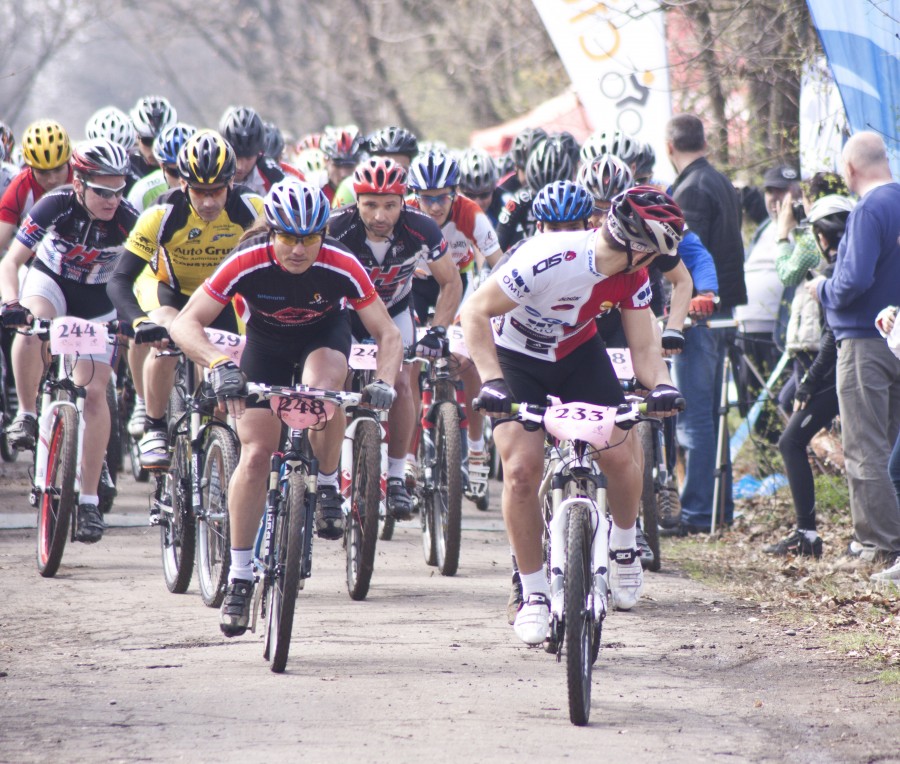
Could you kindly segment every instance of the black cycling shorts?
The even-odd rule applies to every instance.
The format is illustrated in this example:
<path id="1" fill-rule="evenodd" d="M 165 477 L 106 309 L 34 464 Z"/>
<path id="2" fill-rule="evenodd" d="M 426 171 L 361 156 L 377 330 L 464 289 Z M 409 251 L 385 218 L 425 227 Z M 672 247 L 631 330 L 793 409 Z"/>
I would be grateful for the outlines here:
<path id="1" fill-rule="evenodd" d="M 308 356 L 318 348 L 328 348 L 338 351 L 348 359 L 351 347 L 351 332 L 348 311 L 342 311 L 312 325 L 303 331 L 292 333 L 291 339 L 277 338 L 254 330 L 252 324 L 248 324 L 247 340 L 241 359 L 240 367 L 250 382 L 286 386 L 299 379 Z M 250 408 L 269 408 L 268 401 L 247 403 Z M 294 370 L 298 365 L 301 371 L 295 377 Z"/>
<path id="2" fill-rule="evenodd" d="M 157 291 L 157 298 L 160 306 L 171 307 L 179 311 L 183 309 L 189 300 L 189 296 L 182 294 L 163 282 L 158 282 Z M 240 334 L 235 312 L 232 303 L 228 303 L 210 326 L 210 328 L 235 334 Z"/>
<path id="3" fill-rule="evenodd" d="M 546 395 L 553 395 L 565 402 L 584 402 L 596 405 L 615 406 L 625 402 L 623 390 L 600 336 L 596 335 L 559 361 L 546 361 L 502 348 L 496 348 L 504 378 L 516 401 L 546 406 Z M 507 421 L 516 421 L 496 419 L 494 425 Z"/>

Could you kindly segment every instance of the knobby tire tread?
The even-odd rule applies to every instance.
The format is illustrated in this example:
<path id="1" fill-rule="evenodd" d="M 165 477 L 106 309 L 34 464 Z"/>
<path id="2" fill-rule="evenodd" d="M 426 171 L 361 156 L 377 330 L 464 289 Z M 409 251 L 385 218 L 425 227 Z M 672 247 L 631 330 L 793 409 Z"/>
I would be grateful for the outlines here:
<path id="1" fill-rule="evenodd" d="M 47 490 L 40 497 L 37 519 L 37 559 L 38 571 L 42 577 L 53 577 L 58 571 L 68 537 L 76 503 L 75 480 L 77 465 L 77 437 L 78 419 L 76 410 L 69 406 L 57 408 L 50 431 L 47 471 Z M 58 495 L 54 514 L 52 494 Z"/>

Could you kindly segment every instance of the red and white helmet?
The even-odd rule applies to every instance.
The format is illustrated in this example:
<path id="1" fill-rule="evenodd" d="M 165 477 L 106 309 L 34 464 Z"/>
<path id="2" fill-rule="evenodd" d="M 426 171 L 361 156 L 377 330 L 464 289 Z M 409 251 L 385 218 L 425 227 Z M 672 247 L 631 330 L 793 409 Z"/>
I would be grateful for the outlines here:
<path id="1" fill-rule="evenodd" d="M 354 172 L 353 181 L 353 189 L 357 197 L 362 194 L 396 194 L 404 197 L 407 191 L 407 173 L 403 166 L 388 157 L 376 156 L 361 163 Z"/>
<path id="2" fill-rule="evenodd" d="M 614 239 L 624 246 L 629 246 L 636 251 L 647 253 L 675 254 L 684 235 L 685 227 L 684 213 L 672 197 L 652 186 L 637 186 L 624 192 L 613 199 L 607 221 L 607 228 Z"/>

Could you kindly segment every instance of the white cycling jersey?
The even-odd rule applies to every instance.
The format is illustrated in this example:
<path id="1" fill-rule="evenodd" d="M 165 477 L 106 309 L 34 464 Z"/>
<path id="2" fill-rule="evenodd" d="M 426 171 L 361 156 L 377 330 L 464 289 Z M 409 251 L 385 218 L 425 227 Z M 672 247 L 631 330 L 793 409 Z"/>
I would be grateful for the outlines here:
<path id="1" fill-rule="evenodd" d="M 490 276 L 508 297 L 517 303 L 517 308 L 492 320 L 495 344 L 499 347 L 544 360 L 554 361 L 563 358 L 597 333 L 595 317 L 614 309 L 649 309 L 651 289 L 646 268 L 630 274 L 603 275 L 596 267 L 594 251 L 598 230 L 541 234 L 522 244 L 510 259 Z"/>

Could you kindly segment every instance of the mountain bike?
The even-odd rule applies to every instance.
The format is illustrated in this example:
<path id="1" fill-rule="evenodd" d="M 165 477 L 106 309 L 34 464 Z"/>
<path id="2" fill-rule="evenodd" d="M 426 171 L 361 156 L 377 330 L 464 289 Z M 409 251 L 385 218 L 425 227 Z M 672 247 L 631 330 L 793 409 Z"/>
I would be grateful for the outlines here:
<path id="1" fill-rule="evenodd" d="M 594 459 L 594 454 L 623 443 L 625 436 L 615 425 L 630 425 L 640 420 L 644 404 L 635 402 L 615 408 L 576 402 L 561 404 L 558 399 L 549 398 L 549 407 L 523 403 L 514 405 L 513 414 L 518 421 L 536 423 L 556 440 L 547 450 L 539 497 L 545 524 L 543 544 L 551 592 L 551 636 L 544 647 L 561 661 L 565 655 L 570 721 L 578 726 L 587 725 L 590 716 L 592 668 L 599 654 L 603 624 L 609 609 L 609 536 L 611 525 L 606 498 L 607 480 Z"/>
<path id="2" fill-rule="evenodd" d="M 171 457 L 168 470 L 155 471 L 156 487 L 151 503 L 151 525 L 159 525 L 164 577 L 170 593 L 183 593 L 188 590 L 195 562 L 202 601 L 209 607 L 219 607 L 224 598 L 230 564 L 230 545 L 227 500 L 228 483 L 237 465 L 239 442 L 232 426 L 215 415 L 216 398 L 204 379 L 197 379 L 197 366 L 186 359 L 178 348 L 171 346 L 156 354 L 178 358 L 173 388 L 168 405 L 168 440 Z M 206 329 L 208 339 L 239 364 L 245 341 L 242 336 L 219 330 Z"/>
<path id="3" fill-rule="evenodd" d="M 443 576 L 454 576 L 458 569 L 460 551 L 463 484 L 462 467 L 467 446 L 465 434 L 467 425 L 462 382 L 453 378 L 450 368 L 450 356 L 436 359 L 416 358 L 427 368 L 422 382 L 421 425 L 417 448 L 418 473 L 415 494 L 419 507 L 424 558 L 428 565 L 437 566 Z"/>
<path id="4" fill-rule="evenodd" d="M 50 353 L 53 360 L 41 384 L 38 436 L 34 453 L 34 466 L 30 502 L 37 510 L 37 566 L 41 577 L 53 577 L 58 570 L 67 540 L 75 538 L 78 501 L 81 489 L 81 467 L 85 428 L 84 411 L 87 389 L 75 384 L 70 375 L 76 358 L 81 355 L 106 353 L 108 344 L 114 343 L 118 322 L 102 323 L 67 316 L 53 319 L 35 318 L 31 327 L 17 330 L 22 334 L 36 336 L 50 343 Z"/>
<path id="5" fill-rule="evenodd" d="M 266 623 L 264 658 L 271 661 L 271 670 L 276 673 L 284 672 L 290 645 L 295 605 L 299 591 L 311 574 L 318 463 L 309 445 L 308 428 L 324 424 L 337 407 L 359 406 L 362 394 L 317 389 L 302 385 L 287 387 L 249 383 L 248 394 L 269 401 L 273 410 L 289 428 L 284 450 L 273 453 L 265 507 L 254 547 L 253 560 L 257 582 L 252 610 L 251 629 L 255 633 L 257 618 L 260 614 Z M 362 476 L 366 470 L 360 469 L 355 476 Z"/>

